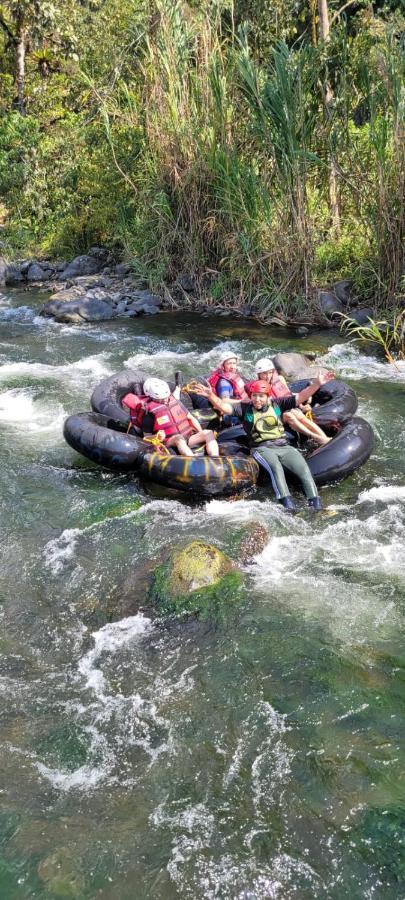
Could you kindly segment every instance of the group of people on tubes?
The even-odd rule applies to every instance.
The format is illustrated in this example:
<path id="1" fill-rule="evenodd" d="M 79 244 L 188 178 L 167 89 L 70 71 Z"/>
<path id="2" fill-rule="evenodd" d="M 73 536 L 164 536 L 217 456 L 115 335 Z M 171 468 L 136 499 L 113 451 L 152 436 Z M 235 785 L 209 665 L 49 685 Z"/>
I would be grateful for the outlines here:
<path id="1" fill-rule="evenodd" d="M 238 371 L 238 360 L 235 354 L 228 350 L 221 354 L 219 367 L 208 377 L 206 385 L 193 381 L 192 392 L 204 398 L 220 415 L 231 416 L 242 424 L 249 437 L 252 456 L 269 475 L 276 498 L 288 510 L 293 511 L 296 507 L 288 487 L 284 470 L 294 474 L 301 484 L 309 505 L 316 510 L 321 509 L 321 503 L 315 483 L 305 459 L 297 449 L 289 444 L 284 426 L 314 440 L 320 446 L 331 440 L 316 423 L 306 415 L 311 394 L 335 376 L 330 372 L 319 375 L 309 386 L 295 394 L 290 391 L 284 378 L 280 376 L 269 358 L 260 358 L 255 365 L 256 379 L 246 383 Z M 219 449 L 214 430 L 203 428 L 193 414 L 179 401 L 180 388 L 172 392 L 167 382 L 159 378 L 146 378 L 143 387 L 143 398 L 128 393 L 121 402 L 129 409 L 132 424 L 141 430 L 146 438 L 154 436 L 166 448 L 173 448 L 182 456 L 193 456 L 193 450 L 203 445 L 208 456 L 219 457 Z"/>

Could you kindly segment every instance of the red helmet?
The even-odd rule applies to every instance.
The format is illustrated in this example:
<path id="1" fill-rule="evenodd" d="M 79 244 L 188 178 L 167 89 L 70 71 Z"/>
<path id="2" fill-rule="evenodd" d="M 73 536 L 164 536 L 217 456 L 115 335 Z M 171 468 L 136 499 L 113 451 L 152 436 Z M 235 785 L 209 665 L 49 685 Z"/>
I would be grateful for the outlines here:
<path id="1" fill-rule="evenodd" d="M 268 382 L 261 380 L 257 380 L 249 383 L 249 394 L 251 395 L 254 393 L 263 393 L 267 395 L 271 394 L 271 386 Z"/>

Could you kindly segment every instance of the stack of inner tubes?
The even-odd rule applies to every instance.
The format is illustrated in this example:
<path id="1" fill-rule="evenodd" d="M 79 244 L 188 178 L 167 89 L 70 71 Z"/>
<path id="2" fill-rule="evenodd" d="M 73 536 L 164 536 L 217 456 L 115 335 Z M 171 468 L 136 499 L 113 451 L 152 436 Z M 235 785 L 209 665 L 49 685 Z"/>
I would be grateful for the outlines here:
<path id="1" fill-rule="evenodd" d="M 130 427 L 129 413 L 122 407 L 122 399 L 129 392 L 141 395 L 144 380 L 148 377 L 148 373 L 126 369 L 102 381 L 95 389 L 91 398 L 92 411 L 69 416 L 64 425 L 64 437 L 73 448 L 86 457 L 104 467 L 118 472 L 133 472 L 164 486 L 206 497 L 235 494 L 255 486 L 259 475 L 259 468 L 249 454 L 247 436 L 240 425 L 225 428 L 218 434 L 221 456 L 217 459 L 211 459 L 201 453 L 189 458 L 172 453 L 165 455 L 146 441 Z M 315 481 L 319 486 L 340 481 L 360 467 L 370 456 L 373 446 L 373 432 L 369 423 L 354 414 L 357 409 L 357 398 L 353 390 L 342 381 L 335 380 L 323 385 L 312 397 L 313 418 L 333 438 L 329 443 L 308 453 L 306 459 Z M 203 425 L 219 426 L 219 421 L 209 405 L 200 403 L 196 395 L 182 393 L 181 398 L 187 407 L 193 409 Z M 294 393 L 309 385 L 310 381 L 299 381 L 288 385 Z M 169 385 L 174 388 L 173 380 Z"/>

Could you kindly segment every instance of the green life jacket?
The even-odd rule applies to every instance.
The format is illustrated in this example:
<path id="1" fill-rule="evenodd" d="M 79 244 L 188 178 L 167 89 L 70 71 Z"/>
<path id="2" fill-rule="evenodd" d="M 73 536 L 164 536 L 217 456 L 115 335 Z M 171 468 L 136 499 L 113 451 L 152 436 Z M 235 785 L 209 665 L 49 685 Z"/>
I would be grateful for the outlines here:
<path id="1" fill-rule="evenodd" d="M 258 445 L 265 441 L 269 441 L 285 437 L 285 430 L 272 404 L 269 404 L 265 410 L 256 410 L 253 406 L 249 408 L 244 417 L 251 440 L 254 445 Z"/>

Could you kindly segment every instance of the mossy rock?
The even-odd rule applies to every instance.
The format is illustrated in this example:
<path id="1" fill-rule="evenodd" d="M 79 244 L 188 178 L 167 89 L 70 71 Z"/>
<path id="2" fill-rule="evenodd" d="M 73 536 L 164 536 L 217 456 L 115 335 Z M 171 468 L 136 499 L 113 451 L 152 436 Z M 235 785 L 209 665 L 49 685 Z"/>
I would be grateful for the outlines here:
<path id="1" fill-rule="evenodd" d="M 242 575 L 231 560 L 221 551 L 213 545 L 196 539 L 184 547 L 173 552 L 167 562 L 156 569 L 149 593 L 149 599 L 154 600 L 159 606 L 161 611 L 169 614 L 182 615 L 196 614 L 203 618 L 221 618 L 239 595 L 242 582 Z"/>

